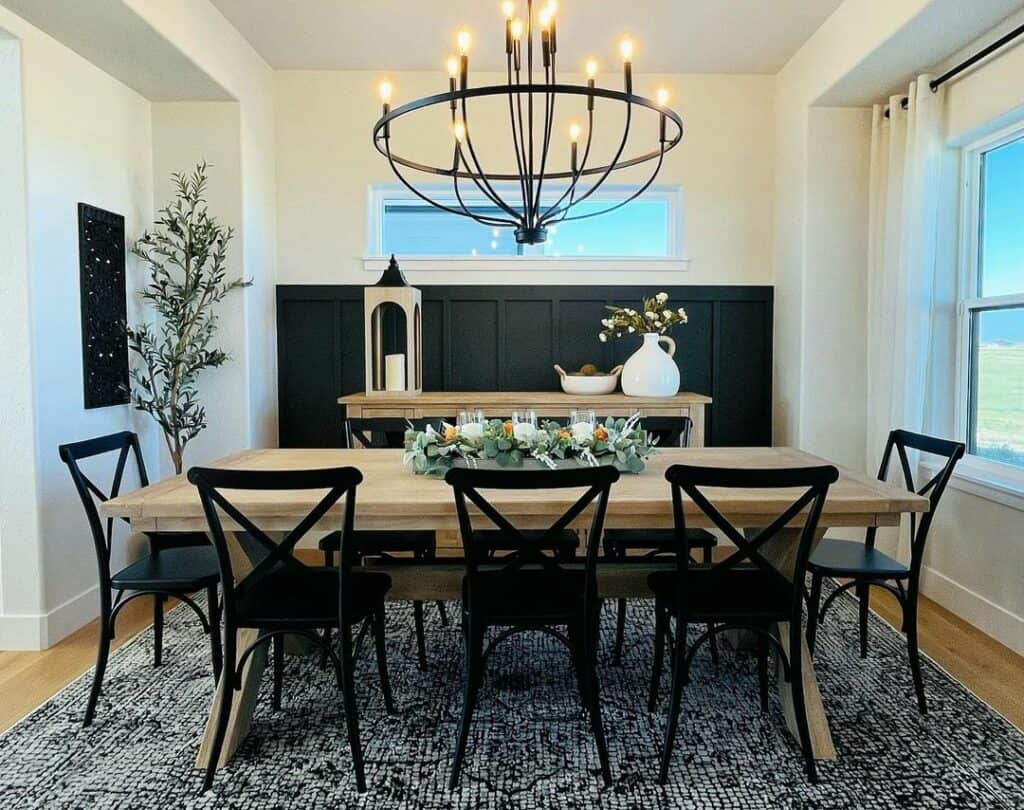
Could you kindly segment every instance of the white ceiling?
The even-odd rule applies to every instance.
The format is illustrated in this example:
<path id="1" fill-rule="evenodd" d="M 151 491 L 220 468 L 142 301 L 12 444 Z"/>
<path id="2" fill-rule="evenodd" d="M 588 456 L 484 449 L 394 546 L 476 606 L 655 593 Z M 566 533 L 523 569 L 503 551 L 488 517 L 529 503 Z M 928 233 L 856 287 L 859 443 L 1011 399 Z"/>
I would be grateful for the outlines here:
<path id="1" fill-rule="evenodd" d="M 477 44 L 472 58 L 477 69 L 496 70 L 504 69 L 503 22 L 500 0 L 227 0 L 211 0 L 274 69 L 422 70 L 443 69 L 445 57 L 454 51 L 454 34 L 459 25 L 468 25 Z M 635 69 L 644 72 L 724 73 L 776 73 L 841 3 L 837 0 L 559 0 L 559 54 L 561 65 L 579 67 L 587 56 L 595 55 L 606 64 L 617 62 L 617 42 L 627 31 L 636 43 Z M 526 0 L 517 0 L 520 15 L 524 14 Z"/>

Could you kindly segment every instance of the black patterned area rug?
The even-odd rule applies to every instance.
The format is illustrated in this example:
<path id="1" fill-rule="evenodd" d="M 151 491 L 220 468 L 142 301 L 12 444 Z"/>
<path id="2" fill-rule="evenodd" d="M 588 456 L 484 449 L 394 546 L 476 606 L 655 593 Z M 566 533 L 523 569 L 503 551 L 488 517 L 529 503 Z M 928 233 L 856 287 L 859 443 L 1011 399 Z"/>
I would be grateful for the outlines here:
<path id="1" fill-rule="evenodd" d="M 209 793 L 199 794 L 201 775 L 193 766 L 213 691 L 207 643 L 190 613 L 180 608 L 169 616 L 163 667 L 151 667 L 152 634 L 143 633 L 113 655 L 96 721 L 90 729 L 80 726 L 90 679 L 85 675 L 0 738 L 0 808 L 306 808 L 643 808 L 1024 808 L 1024 736 L 930 661 L 924 664 L 931 714 L 918 715 L 901 636 L 873 615 L 871 653 L 865 661 L 857 657 L 856 602 L 844 594 L 822 628 L 816 662 L 839 759 L 819 765 L 820 784 L 806 782 L 796 744 L 785 729 L 774 688 L 770 712 L 760 713 L 755 659 L 725 649 L 717 666 L 702 649 L 687 691 L 669 785 L 654 782 L 665 716 L 646 712 L 646 695 L 652 655 L 652 605 L 631 603 L 624 667 L 609 666 L 614 612 L 606 606 L 599 666 L 603 705 L 615 783 L 605 789 L 566 653 L 559 643 L 541 634 L 518 635 L 499 646 L 490 661 L 459 790 L 449 792 L 447 782 L 460 708 L 462 655 L 458 628 L 441 626 L 433 605 L 427 605 L 430 669 L 417 669 L 411 608 L 403 603 L 388 607 L 388 652 L 399 715 L 384 714 L 372 654 L 359 661 L 361 718 L 369 792 L 356 794 L 340 702 L 331 677 L 310 658 L 288 659 L 283 710 L 272 711 L 268 671 L 250 735 Z"/>

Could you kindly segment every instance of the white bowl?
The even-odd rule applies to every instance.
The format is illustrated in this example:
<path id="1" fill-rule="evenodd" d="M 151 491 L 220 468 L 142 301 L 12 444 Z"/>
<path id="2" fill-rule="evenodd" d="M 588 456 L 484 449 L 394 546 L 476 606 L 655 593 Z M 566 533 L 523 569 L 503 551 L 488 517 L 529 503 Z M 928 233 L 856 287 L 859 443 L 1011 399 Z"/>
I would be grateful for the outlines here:
<path id="1" fill-rule="evenodd" d="M 575 395 L 604 395 L 612 393 L 616 390 L 623 366 L 618 366 L 608 374 L 583 375 L 577 373 L 571 374 L 564 371 L 559 365 L 554 365 L 555 370 L 559 373 L 562 388 L 565 393 Z"/>

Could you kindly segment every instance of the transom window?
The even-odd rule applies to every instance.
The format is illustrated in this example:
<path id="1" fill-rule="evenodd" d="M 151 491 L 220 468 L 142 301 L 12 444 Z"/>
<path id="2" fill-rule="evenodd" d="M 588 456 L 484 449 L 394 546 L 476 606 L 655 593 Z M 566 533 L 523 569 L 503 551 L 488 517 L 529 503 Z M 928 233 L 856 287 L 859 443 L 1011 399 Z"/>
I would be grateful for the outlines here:
<path id="1" fill-rule="evenodd" d="M 512 229 L 491 227 L 435 208 L 401 187 L 380 186 L 373 188 L 369 243 L 371 252 L 381 256 L 394 254 L 400 257 L 531 257 L 574 258 L 608 257 L 665 258 L 682 256 L 679 235 L 681 223 L 680 192 L 678 188 L 649 189 L 642 197 L 608 213 L 549 226 L 547 242 L 536 245 L 518 245 Z M 573 207 L 573 217 L 595 214 L 625 201 L 635 189 L 614 186 Z M 483 197 L 462 194 L 468 209 L 483 216 L 502 214 Z M 454 193 L 449 201 L 438 188 L 438 202 L 458 208 Z M 563 190 L 555 187 L 544 204 L 550 205 L 557 202 Z"/>
<path id="2" fill-rule="evenodd" d="M 979 458 L 1024 469 L 1024 126 L 967 151 L 965 163 L 969 193 L 966 217 L 968 228 L 965 261 L 965 295 L 961 313 L 961 329 L 966 363 L 962 363 L 965 429 L 969 453 Z"/>

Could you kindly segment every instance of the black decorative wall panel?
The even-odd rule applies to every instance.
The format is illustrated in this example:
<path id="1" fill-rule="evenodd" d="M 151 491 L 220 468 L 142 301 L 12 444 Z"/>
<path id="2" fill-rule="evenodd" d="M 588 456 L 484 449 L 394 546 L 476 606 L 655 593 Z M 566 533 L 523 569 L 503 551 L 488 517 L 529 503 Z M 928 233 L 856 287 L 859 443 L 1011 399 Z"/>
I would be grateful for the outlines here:
<path id="1" fill-rule="evenodd" d="M 125 262 L 125 236 L 124 217 L 80 202 L 78 209 L 84 405 L 87 409 L 124 404 L 130 401 L 128 390 L 129 382 L 128 350 L 124 328 L 127 317 Z"/>
<path id="2" fill-rule="evenodd" d="M 603 344 L 596 338 L 606 303 L 639 306 L 642 298 L 657 291 L 648 286 L 487 286 L 423 285 L 424 390 L 559 390 L 553 362 L 570 369 L 592 361 L 607 370 L 623 361 L 639 347 L 639 340 L 624 339 Z M 760 286 L 703 286 L 665 287 L 674 306 L 686 306 L 690 323 L 674 331 L 682 389 L 710 395 L 714 400 L 707 417 L 707 443 L 716 446 L 754 446 L 771 444 L 773 288 Z M 288 285 L 277 288 L 280 436 L 281 447 L 341 447 L 343 414 L 336 397 L 363 390 L 363 288 L 358 286 Z"/>

